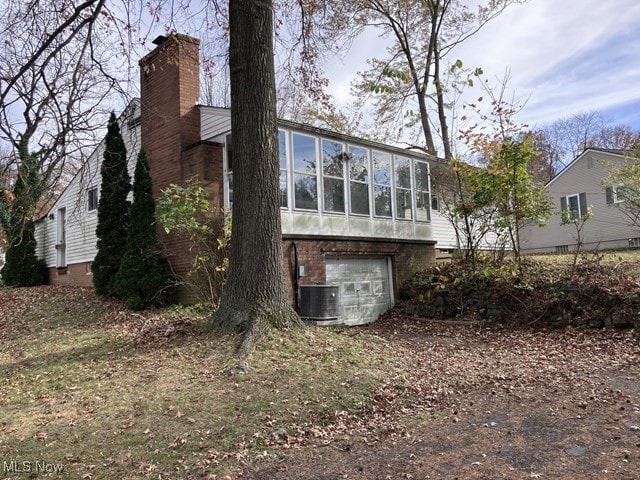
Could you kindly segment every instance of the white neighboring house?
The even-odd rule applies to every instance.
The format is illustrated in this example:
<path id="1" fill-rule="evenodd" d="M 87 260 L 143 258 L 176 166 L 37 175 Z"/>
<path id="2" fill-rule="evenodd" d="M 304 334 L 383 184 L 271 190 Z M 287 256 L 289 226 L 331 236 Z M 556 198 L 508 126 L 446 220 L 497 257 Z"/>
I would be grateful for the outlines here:
<path id="1" fill-rule="evenodd" d="M 588 148 L 575 159 L 546 185 L 554 208 L 554 212 L 544 227 L 527 227 L 521 236 L 523 253 L 535 253 L 552 252 L 561 253 L 574 251 L 577 245 L 577 231 L 573 224 L 562 225 L 561 211 L 568 208 L 578 219 L 590 208 L 593 216 L 585 221 L 581 236 L 582 250 L 616 249 L 634 247 L 640 247 L 640 229 L 631 225 L 628 218 L 618 208 L 619 201 L 615 194 L 616 186 L 603 184 L 609 173 L 610 167 L 624 162 L 627 157 L 623 151 L 592 148 Z"/>
<path id="2" fill-rule="evenodd" d="M 300 315 L 328 323 L 359 324 L 371 321 L 392 305 L 402 282 L 434 261 L 438 249 L 448 250 L 456 248 L 455 232 L 448 222 L 436 209 L 437 201 L 432 195 L 430 167 L 437 159 L 410 151 L 288 121 L 279 121 L 280 179 L 282 236 L 286 275 L 292 302 L 300 306 Z M 213 211 L 231 206 L 233 198 L 233 156 L 230 147 L 230 110 L 198 105 L 199 85 L 198 40 L 180 34 L 156 39 L 157 47 L 141 60 L 141 100 L 133 103 L 121 117 L 121 129 L 127 148 L 131 172 L 140 146 L 144 146 L 149 162 L 155 198 L 169 183 L 179 184 L 193 177 L 199 179 L 208 191 Z M 96 253 L 97 193 L 100 189 L 101 146 L 37 226 L 38 251 L 50 268 L 50 279 L 53 284 L 91 285 L 90 265 Z M 189 272 L 191 263 L 186 242 L 179 237 L 161 234 L 168 260 L 178 275 Z M 340 292 L 325 298 L 325 292 Z"/>
<path id="3" fill-rule="evenodd" d="M 97 210 L 101 184 L 100 168 L 102 163 L 105 143 L 104 139 L 89 157 L 83 166 L 50 209 L 36 224 L 37 253 L 39 257 L 44 259 L 49 269 L 50 283 L 60 285 L 92 286 L 91 264 L 97 252 L 96 243 Z M 132 180 L 136 161 L 140 148 L 140 129 L 139 125 L 140 103 L 137 99 L 132 102 L 118 119 L 122 136 L 126 147 L 130 173 Z"/>

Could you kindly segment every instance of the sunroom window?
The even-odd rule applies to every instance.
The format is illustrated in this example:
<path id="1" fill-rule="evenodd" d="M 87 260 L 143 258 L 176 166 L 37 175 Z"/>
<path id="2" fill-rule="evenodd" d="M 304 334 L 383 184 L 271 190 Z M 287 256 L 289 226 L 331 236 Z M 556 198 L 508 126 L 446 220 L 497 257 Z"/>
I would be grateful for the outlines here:
<path id="1" fill-rule="evenodd" d="M 372 151 L 373 167 L 374 195 L 374 212 L 375 216 L 384 217 L 392 217 L 391 194 L 392 191 L 391 186 L 392 179 L 391 168 L 391 156 L 387 153 L 376 151 Z"/>
<path id="2" fill-rule="evenodd" d="M 322 165 L 323 179 L 324 201 L 324 211 L 335 213 L 345 213 L 344 167 L 344 159 L 343 144 L 327 140 L 322 140 Z"/>
<path id="3" fill-rule="evenodd" d="M 294 207 L 298 209 L 317 210 L 317 173 L 316 142 L 315 138 L 305 135 L 295 133 L 292 134 L 293 154 L 294 184 Z"/>
<path id="4" fill-rule="evenodd" d="M 349 146 L 349 151 L 350 155 L 349 162 L 350 205 L 350 210 L 351 214 L 369 215 L 369 177 L 368 154 L 368 150 L 360 147 Z"/>
<path id="5" fill-rule="evenodd" d="M 413 218 L 412 207 L 411 176 L 411 160 L 408 158 L 400 157 L 396 157 L 395 162 L 395 171 L 394 171 L 396 191 L 396 214 L 397 218 L 410 220 Z"/>
<path id="6" fill-rule="evenodd" d="M 431 198 L 429 190 L 429 175 L 428 166 L 426 162 L 415 161 L 414 164 L 415 191 L 416 205 L 416 221 L 422 221 L 426 222 L 430 221 L 430 210 Z"/>
<path id="7" fill-rule="evenodd" d="M 280 177 L 279 181 L 280 187 L 280 206 L 286 208 L 288 205 L 287 171 L 287 151 L 286 134 L 283 130 L 278 132 L 279 146 L 279 155 Z"/>

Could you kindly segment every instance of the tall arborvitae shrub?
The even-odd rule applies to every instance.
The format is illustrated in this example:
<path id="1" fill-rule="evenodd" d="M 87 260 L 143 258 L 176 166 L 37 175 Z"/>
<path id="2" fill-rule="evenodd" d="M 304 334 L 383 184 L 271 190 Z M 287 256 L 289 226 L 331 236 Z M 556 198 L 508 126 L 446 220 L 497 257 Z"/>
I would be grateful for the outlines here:
<path id="1" fill-rule="evenodd" d="M 175 282 L 168 263 L 163 254 L 161 245 L 158 239 L 155 223 L 155 204 L 152 193 L 152 183 L 147 159 L 144 150 L 140 150 L 134 175 L 133 194 L 134 199 L 131 208 L 126 250 L 116 277 L 116 292 L 125 302 L 129 308 L 140 309 L 169 303 Z"/>
<path id="2" fill-rule="evenodd" d="M 18 287 L 32 286 L 48 283 L 48 274 L 45 261 L 37 258 L 36 253 L 35 226 L 32 220 L 39 199 L 42 192 L 42 183 L 38 170 L 36 157 L 30 154 L 25 140 L 21 145 L 19 152 L 21 163 L 13 191 L 13 202 L 9 205 L 5 192 L 0 187 L 0 212 L 3 216 L 1 224 L 4 226 L 7 239 L 7 246 L 5 264 L 0 272 L 4 285 Z"/>
<path id="3" fill-rule="evenodd" d="M 5 258 L 5 264 L 0 272 L 4 285 L 14 287 L 24 287 L 45 284 L 48 280 L 48 274 L 46 264 L 43 259 L 37 259 L 36 252 L 35 228 L 33 222 L 29 221 L 21 228 L 21 232 L 14 235 L 8 245 Z"/>
<path id="4" fill-rule="evenodd" d="M 97 294 L 107 296 L 117 296 L 115 285 L 115 279 L 126 248 L 130 205 L 127 200 L 127 196 L 131 188 L 130 179 L 127 168 L 127 154 L 125 146 L 115 114 L 112 112 L 109 121 L 105 144 L 104 156 L 101 171 L 102 182 L 101 186 L 98 210 L 98 222 L 96 230 L 98 251 L 92 265 L 93 281 Z"/>

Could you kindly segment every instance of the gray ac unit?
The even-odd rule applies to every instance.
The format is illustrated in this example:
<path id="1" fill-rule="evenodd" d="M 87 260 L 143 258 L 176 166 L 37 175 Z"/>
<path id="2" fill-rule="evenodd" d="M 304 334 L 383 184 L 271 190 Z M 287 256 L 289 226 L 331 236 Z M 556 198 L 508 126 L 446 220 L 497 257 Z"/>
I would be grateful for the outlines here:
<path id="1" fill-rule="evenodd" d="M 333 285 L 301 285 L 299 288 L 299 312 L 301 318 L 309 320 L 328 320 L 337 319 L 340 315 L 340 307 L 339 286 Z"/>

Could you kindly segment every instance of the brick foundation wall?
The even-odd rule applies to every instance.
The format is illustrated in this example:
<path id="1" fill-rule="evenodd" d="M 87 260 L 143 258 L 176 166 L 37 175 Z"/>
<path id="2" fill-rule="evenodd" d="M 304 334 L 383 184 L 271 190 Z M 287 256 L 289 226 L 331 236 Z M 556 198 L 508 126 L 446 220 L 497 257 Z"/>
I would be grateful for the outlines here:
<path id="1" fill-rule="evenodd" d="M 48 269 L 49 273 L 49 282 L 51 285 L 66 286 L 72 286 L 93 287 L 93 274 L 87 274 L 89 261 L 83 263 L 71 264 L 64 268 L 60 269 L 53 267 Z"/>
<path id="2" fill-rule="evenodd" d="M 325 262 L 326 258 L 353 258 L 376 257 L 390 257 L 392 266 L 392 279 L 394 287 L 394 295 L 397 299 L 400 286 L 415 272 L 436 262 L 436 252 L 434 243 L 422 243 L 342 239 L 344 240 L 283 237 L 283 246 L 285 265 L 285 274 L 291 301 L 295 300 L 294 291 L 295 265 L 294 242 L 297 248 L 299 265 L 304 265 L 305 273 L 300 282 L 305 284 L 316 283 L 324 283 L 326 279 L 326 273 Z"/>

